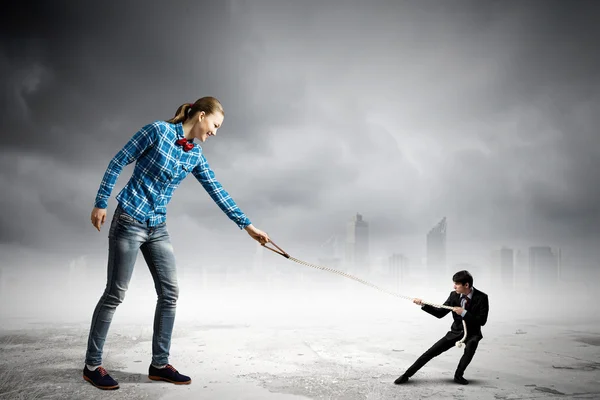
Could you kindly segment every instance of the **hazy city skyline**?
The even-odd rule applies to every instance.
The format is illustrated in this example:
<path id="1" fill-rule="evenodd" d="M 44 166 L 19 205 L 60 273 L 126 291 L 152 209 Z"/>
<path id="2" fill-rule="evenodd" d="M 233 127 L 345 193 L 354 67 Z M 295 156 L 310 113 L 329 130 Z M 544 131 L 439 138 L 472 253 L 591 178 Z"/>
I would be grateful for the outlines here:
<path id="1" fill-rule="evenodd" d="M 335 234 L 321 245 L 321 255 L 319 262 L 327 267 L 342 269 L 366 278 L 371 275 L 388 276 L 398 288 L 415 278 L 425 278 L 430 282 L 446 281 L 451 274 L 462 269 L 467 269 L 484 285 L 500 285 L 508 290 L 519 288 L 556 288 L 565 274 L 578 273 L 577 266 L 570 265 L 563 269 L 561 247 L 531 245 L 526 247 L 527 255 L 522 256 L 523 249 L 514 249 L 509 246 L 489 249 L 489 257 L 479 263 L 468 257 L 446 260 L 447 246 L 446 237 L 448 226 L 445 216 L 423 236 L 427 248 L 423 255 L 417 254 L 411 258 L 406 256 L 408 250 L 399 245 L 392 254 L 378 254 L 374 257 L 369 257 L 369 222 L 362 214 L 358 213 L 347 222 L 347 230 L 343 241 Z M 357 263 L 357 258 L 363 262 Z"/>

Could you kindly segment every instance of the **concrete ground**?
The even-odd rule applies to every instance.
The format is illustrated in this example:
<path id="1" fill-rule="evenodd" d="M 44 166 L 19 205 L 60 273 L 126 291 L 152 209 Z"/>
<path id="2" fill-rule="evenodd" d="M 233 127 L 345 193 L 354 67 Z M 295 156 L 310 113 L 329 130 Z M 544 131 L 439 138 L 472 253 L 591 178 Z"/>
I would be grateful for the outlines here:
<path id="1" fill-rule="evenodd" d="M 452 349 L 430 362 L 405 385 L 394 385 L 393 381 L 423 352 L 447 331 L 451 322 L 450 316 L 438 321 L 411 304 L 391 305 L 387 299 L 364 306 L 340 307 L 341 303 L 300 302 L 277 308 L 238 305 L 236 309 L 221 309 L 219 313 L 179 313 L 171 349 L 171 363 L 182 372 L 193 377 L 192 385 L 180 386 L 150 381 L 146 375 L 151 353 L 151 312 L 129 318 L 116 318 L 110 331 L 105 350 L 104 366 L 120 383 L 121 389 L 110 392 L 100 391 L 82 380 L 81 373 L 89 325 L 86 321 L 51 322 L 41 319 L 3 317 L 0 332 L 0 399 L 278 399 L 517 399 L 600 399 L 600 322 L 555 315 L 536 319 L 522 315 L 517 319 L 511 310 L 491 314 L 475 358 L 464 375 L 471 383 L 463 387 L 452 382 L 452 375 L 463 350 Z"/>

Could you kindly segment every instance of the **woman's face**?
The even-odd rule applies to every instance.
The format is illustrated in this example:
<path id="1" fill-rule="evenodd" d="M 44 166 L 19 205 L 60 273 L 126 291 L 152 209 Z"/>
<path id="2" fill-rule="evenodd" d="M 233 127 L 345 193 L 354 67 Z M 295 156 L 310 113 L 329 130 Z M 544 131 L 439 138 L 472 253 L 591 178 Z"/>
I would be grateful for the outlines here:
<path id="1" fill-rule="evenodd" d="M 219 127 L 222 125 L 224 118 L 223 113 L 217 112 L 210 114 L 206 114 L 203 110 L 196 115 L 197 120 L 192 130 L 194 137 L 204 143 L 209 136 L 215 136 Z"/>

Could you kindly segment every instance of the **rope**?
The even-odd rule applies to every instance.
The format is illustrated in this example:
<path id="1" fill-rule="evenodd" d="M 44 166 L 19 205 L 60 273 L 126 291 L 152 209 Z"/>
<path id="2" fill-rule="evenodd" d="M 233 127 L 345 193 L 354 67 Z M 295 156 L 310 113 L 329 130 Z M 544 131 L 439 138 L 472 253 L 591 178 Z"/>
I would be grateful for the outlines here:
<path id="1" fill-rule="evenodd" d="M 383 293 L 385 293 L 401 299 L 414 300 L 414 298 L 396 293 L 382 288 L 374 284 L 344 272 L 330 268 L 313 264 L 303 261 L 291 256 L 274 243 L 275 242 L 269 241 L 276 249 L 269 247 L 264 243 L 260 243 L 264 247 L 292 261 L 305 266 L 333 273 L 353 280 L 377 290 Z M 464 334 L 461 340 L 457 341 L 455 344 L 458 348 L 462 348 L 467 335 L 467 330 L 466 323 L 463 319 L 463 324 Z M 454 307 L 423 301 L 422 303 L 433 307 L 453 310 Z"/>

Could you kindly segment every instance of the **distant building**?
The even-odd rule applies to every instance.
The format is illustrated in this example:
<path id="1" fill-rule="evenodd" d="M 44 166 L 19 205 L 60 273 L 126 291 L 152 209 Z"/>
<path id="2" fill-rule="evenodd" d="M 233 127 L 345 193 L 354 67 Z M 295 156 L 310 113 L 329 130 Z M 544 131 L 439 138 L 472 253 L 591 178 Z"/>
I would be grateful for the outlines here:
<path id="1" fill-rule="evenodd" d="M 531 286 L 534 288 L 553 288 L 558 284 L 559 278 L 559 273 L 561 261 L 561 254 L 559 250 L 556 254 L 550 246 L 533 246 L 529 248 L 529 269 Z"/>
<path id="2" fill-rule="evenodd" d="M 524 289 L 530 287 L 530 278 L 528 256 L 527 252 L 520 249 L 516 251 L 515 258 L 515 289 Z"/>
<path id="3" fill-rule="evenodd" d="M 393 254 L 389 257 L 388 264 L 388 273 L 394 289 L 398 290 L 402 289 L 400 288 L 407 283 L 409 278 L 409 262 L 408 258 L 401 254 Z"/>
<path id="4" fill-rule="evenodd" d="M 357 213 L 347 224 L 346 233 L 346 263 L 348 267 L 357 271 L 366 270 L 368 269 L 369 256 L 369 227 L 367 222 L 363 218 L 361 214 Z"/>
<path id="5" fill-rule="evenodd" d="M 447 274 L 446 267 L 446 231 L 447 227 L 446 220 L 446 216 L 442 220 L 429 231 L 426 237 L 427 267 L 428 273 L 430 277 L 442 277 Z"/>
<path id="6" fill-rule="evenodd" d="M 504 289 L 514 289 L 514 250 L 503 246 L 501 249 L 492 251 L 492 268 L 493 284 L 498 284 L 502 285 Z"/>

